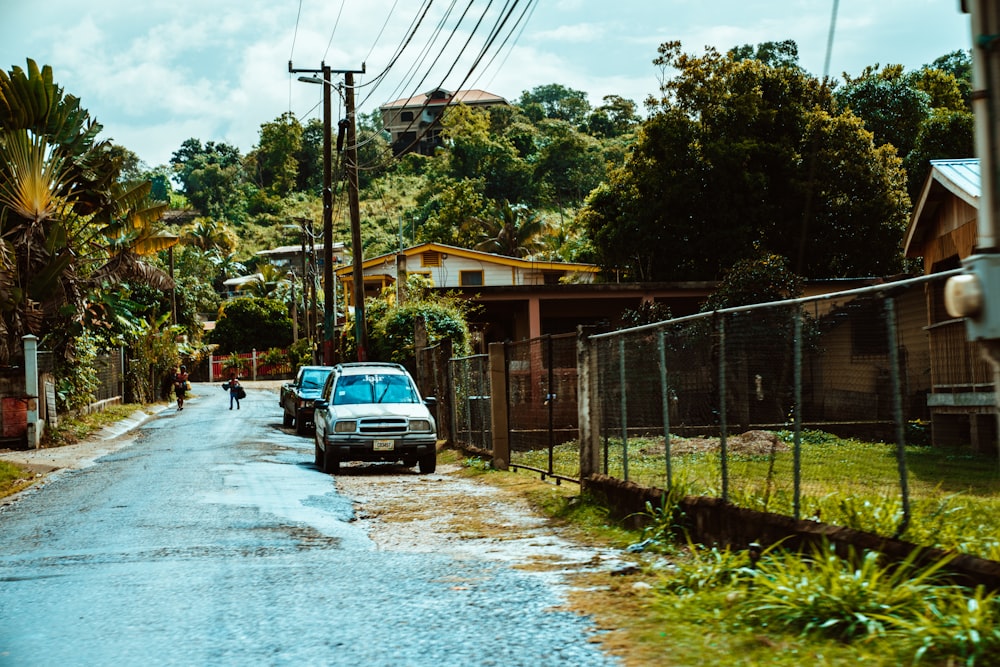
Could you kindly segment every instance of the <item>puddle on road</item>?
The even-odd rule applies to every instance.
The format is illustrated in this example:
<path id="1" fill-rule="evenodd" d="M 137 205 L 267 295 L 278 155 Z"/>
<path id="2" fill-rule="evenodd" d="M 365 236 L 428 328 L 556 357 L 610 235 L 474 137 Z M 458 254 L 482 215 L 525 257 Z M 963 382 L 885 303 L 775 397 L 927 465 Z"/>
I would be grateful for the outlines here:
<path id="1" fill-rule="evenodd" d="M 304 470 L 299 466 L 269 462 L 249 461 L 245 463 L 219 466 L 224 478 L 223 489 L 205 493 L 201 502 L 255 508 L 263 515 L 274 516 L 281 520 L 292 537 L 301 541 L 305 548 L 318 545 L 326 538 L 335 539 L 343 549 L 371 550 L 375 547 L 364 530 L 356 523 L 351 500 L 338 494 L 332 483 L 331 477 L 316 471 Z"/>

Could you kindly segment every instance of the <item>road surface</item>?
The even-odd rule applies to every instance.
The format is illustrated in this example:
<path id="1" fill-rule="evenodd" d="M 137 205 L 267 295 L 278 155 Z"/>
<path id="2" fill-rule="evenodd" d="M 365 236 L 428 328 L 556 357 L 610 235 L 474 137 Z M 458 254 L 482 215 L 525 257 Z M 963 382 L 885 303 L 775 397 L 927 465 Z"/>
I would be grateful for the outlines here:
<path id="1" fill-rule="evenodd" d="M 537 572 L 514 566 L 533 554 L 578 564 L 602 557 L 561 542 L 509 508 L 493 508 L 522 539 L 465 539 L 434 508 L 444 495 L 472 497 L 476 484 L 449 474 L 446 468 L 428 477 L 398 466 L 354 466 L 335 478 L 314 469 L 312 441 L 283 428 L 275 391 L 251 388 L 240 410 L 228 411 L 228 396 L 217 385 L 197 384 L 183 412 L 170 407 L 126 435 L 92 465 L 56 472 L 43 484 L 0 509 L 0 665 L 410 665 L 414 666 L 493 665 L 618 665 L 600 650 L 589 618 L 560 609 L 562 585 L 551 569 Z M 414 515 L 412 522 L 395 523 L 382 520 L 397 507 Z"/>

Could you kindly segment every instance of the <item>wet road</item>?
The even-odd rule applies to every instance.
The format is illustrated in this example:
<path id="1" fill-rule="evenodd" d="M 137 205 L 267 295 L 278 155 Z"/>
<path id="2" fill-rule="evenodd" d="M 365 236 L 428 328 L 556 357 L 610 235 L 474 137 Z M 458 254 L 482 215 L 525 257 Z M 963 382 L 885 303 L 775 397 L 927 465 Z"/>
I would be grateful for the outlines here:
<path id="1" fill-rule="evenodd" d="M 132 434 L 133 443 L 81 470 L 64 472 L 0 512 L 0 665 L 450 665 L 616 665 L 595 646 L 588 619 L 551 608 L 562 601 L 544 580 L 487 557 L 455 557 L 406 549 L 376 549 L 354 514 L 352 500 L 337 493 L 336 480 L 312 467 L 312 441 L 282 430 L 275 392 L 252 391 L 239 410 L 229 411 L 227 394 L 214 385 L 195 385 L 195 397 L 179 412 L 170 408 Z"/>

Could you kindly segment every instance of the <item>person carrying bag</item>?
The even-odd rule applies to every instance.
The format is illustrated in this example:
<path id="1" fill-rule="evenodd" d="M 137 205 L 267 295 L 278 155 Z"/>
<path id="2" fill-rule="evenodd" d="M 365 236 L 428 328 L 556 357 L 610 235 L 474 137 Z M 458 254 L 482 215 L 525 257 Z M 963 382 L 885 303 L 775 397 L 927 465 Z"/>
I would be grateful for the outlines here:
<path id="1" fill-rule="evenodd" d="M 232 373 L 228 382 L 223 384 L 223 388 L 229 391 L 230 399 L 230 404 L 229 409 L 232 410 L 234 402 L 237 410 L 240 409 L 239 401 L 246 397 L 246 393 L 235 373 Z"/>

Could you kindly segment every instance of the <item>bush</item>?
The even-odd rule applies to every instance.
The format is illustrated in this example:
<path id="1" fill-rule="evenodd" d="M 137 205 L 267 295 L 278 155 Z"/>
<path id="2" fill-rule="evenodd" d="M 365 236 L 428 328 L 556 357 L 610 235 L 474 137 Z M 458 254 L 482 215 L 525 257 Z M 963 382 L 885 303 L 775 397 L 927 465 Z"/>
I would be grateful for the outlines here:
<path id="1" fill-rule="evenodd" d="M 285 348 L 292 343 L 292 323 L 284 304 L 272 299 L 264 298 L 242 297 L 228 301 L 221 307 L 214 331 L 211 332 L 210 341 L 218 345 L 218 353 L 249 352 L 254 349 Z"/>

